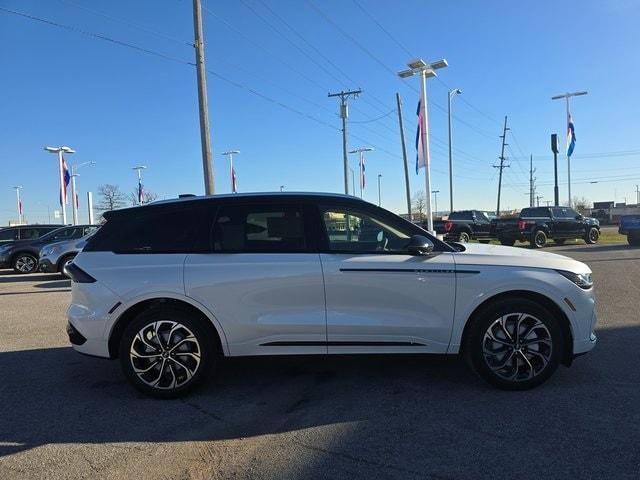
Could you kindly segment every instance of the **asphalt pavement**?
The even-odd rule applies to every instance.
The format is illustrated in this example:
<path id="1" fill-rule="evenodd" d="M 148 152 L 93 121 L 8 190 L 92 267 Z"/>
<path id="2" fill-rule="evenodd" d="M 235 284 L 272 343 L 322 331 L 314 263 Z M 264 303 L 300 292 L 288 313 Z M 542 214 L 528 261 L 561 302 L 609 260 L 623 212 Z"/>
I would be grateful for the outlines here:
<path id="1" fill-rule="evenodd" d="M 561 367 L 547 384 L 528 392 L 504 392 L 493 389 L 471 374 L 460 359 L 437 356 L 379 356 L 234 359 L 225 361 L 219 374 L 196 392 L 183 400 L 159 401 L 142 396 L 127 384 L 117 362 L 80 356 L 70 349 L 65 333 L 65 310 L 70 298 L 70 282 L 55 275 L 16 276 L 10 271 L 0 271 L 0 479 L 56 479 L 76 478 L 248 479 L 334 479 L 423 478 L 446 479 L 510 478 L 528 479 L 583 478 L 640 479 L 640 249 L 621 245 L 578 245 L 545 248 L 587 262 L 594 272 L 599 317 L 598 344 L 593 352 L 576 360 L 571 368 Z"/>

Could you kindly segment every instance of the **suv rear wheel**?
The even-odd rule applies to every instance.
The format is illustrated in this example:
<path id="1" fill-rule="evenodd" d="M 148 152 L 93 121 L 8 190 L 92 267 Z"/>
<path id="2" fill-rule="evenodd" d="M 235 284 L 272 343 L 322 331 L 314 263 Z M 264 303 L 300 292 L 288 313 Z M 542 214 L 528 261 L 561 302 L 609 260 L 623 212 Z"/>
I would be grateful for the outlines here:
<path id="1" fill-rule="evenodd" d="M 462 231 L 459 235 L 459 242 L 462 243 L 468 243 L 470 240 L 470 235 L 468 232 L 464 231 Z"/>
<path id="2" fill-rule="evenodd" d="M 14 258 L 12 267 L 16 273 L 23 274 L 28 274 L 36 272 L 38 267 L 38 259 L 34 255 L 27 253 L 20 253 Z"/>
<path id="3" fill-rule="evenodd" d="M 526 298 L 515 298 L 498 302 L 483 311 L 474 319 L 463 346 L 465 357 L 471 368 L 490 384 L 505 390 L 524 390 L 532 388 L 546 381 L 554 372 L 558 366 L 562 357 L 564 348 L 563 335 L 557 319 L 551 312 L 539 304 Z"/>
<path id="4" fill-rule="evenodd" d="M 211 370 L 218 358 L 217 344 L 200 318 L 194 318 L 193 314 L 187 310 L 178 307 L 161 305 L 147 310 L 138 315 L 125 329 L 120 343 L 119 356 L 123 372 L 131 383 L 139 390 L 146 394 L 160 398 L 174 398 L 185 394 L 203 380 Z"/>

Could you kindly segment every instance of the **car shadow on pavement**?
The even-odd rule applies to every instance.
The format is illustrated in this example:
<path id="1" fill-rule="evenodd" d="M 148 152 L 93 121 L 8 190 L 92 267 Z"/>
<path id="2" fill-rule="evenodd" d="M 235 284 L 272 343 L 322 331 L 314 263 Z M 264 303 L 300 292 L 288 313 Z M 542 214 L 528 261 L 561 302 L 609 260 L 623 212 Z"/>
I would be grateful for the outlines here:
<path id="1" fill-rule="evenodd" d="M 11 270 L 0 270 L 0 283 L 32 282 L 52 280 L 60 279 L 60 274 L 17 274 Z"/>
<path id="2" fill-rule="evenodd" d="M 224 360 L 220 374 L 184 399 L 162 401 L 144 397 L 126 383 L 117 363 L 78 355 L 69 348 L 40 349 L 0 353 L 1 378 L 0 387 L 0 457 L 48 444 L 96 444 L 126 442 L 175 442 L 235 439 L 290 432 L 300 444 L 315 448 L 309 432 L 320 426 L 342 428 L 318 460 L 305 463 L 298 478 L 337 478 L 345 473 L 334 469 L 348 460 L 361 470 L 353 475 L 368 478 L 365 472 L 373 468 L 405 477 L 458 478 L 466 464 L 477 477 L 498 471 L 507 479 L 522 471 L 522 462 L 531 462 L 531 472 L 540 473 L 536 466 L 552 473 L 551 477 L 599 477 L 620 478 L 637 468 L 638 454 L 635 439 L 640 438 L 640 371 L 636 347 L 640 341 L 640 328 L 599 330 L 600 344 L 587 356 L 577 359 L 569 370 L 562 366 L 547 384 L 527 392 L 505 392 L 488 387 L 468 371 L 458 358 L 438 356 L 368 356 L 247 358 Z"/>
<path id="3" fill-rule="evenodd" d="M 638 247 L 633 247 L 625 243 L 621 243 L 617 244 L 598 244 L 578 246 L 574 246 L 569 251 L 577 253 L 581 253 L 606 252 L 616 252 L 628 250 L 634 250 Z"/>
<path id="4" fill-rule="evenodd" d="M 71 279 L 58 279 L 60 280 L 45 282 L 47 283 L 39 283 L 34 285 L 35 288 L 53 289 L 60 288 L 71 288 Z M 58 275 L 57 278 L 61 278 Z"/>

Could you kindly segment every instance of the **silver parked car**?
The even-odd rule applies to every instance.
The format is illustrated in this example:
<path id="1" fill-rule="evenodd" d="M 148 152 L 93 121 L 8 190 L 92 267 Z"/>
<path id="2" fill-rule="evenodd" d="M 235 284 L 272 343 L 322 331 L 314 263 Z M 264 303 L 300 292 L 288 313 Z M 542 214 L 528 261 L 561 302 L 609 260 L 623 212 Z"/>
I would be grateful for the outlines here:
<path id="1" fill-rule="evenodd" d="M 76 255 L 80 252 L 85 245 L 87 240 L 96 230 L 85 236 L 80 239 L 75 239 L 67 240 L 46 245 L 40 250 L 39 257 L 39 267 L 41 272 L 48 273 L 54 273 L 58 272 L 67 277 L 64 267 L 71 263 Z"/>

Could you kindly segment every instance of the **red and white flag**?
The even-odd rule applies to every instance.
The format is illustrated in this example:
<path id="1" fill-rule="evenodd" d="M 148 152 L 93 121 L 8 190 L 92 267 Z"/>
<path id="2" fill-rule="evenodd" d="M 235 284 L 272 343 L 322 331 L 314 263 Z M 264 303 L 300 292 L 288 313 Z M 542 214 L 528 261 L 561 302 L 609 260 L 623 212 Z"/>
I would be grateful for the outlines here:
<path id="1" fill-rule="evenodd" d="M 237 179 L 235 170 L 232 166 L 231 172 L 232 192 L 233 193 L 237 193 Z"/>

